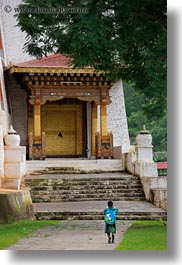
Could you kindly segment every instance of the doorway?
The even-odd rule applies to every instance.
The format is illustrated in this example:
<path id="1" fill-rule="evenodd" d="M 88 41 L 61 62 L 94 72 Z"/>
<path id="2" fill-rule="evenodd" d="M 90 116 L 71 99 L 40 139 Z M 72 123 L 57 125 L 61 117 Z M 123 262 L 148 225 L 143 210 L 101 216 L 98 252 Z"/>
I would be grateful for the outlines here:
<path id="1" fill-rule="evenodd" d="M 46 138 L 46 157 L 87 157 L 87 113 L 86 102 L 75 99 L 66 98 L 58 101 L 48 102 L 44 105 L 41 106 L 41 131 L 45 132 Z M 29 110 L 28 121 L 28 129 L 29 133 L 33 131 L 33 112 Z"/>

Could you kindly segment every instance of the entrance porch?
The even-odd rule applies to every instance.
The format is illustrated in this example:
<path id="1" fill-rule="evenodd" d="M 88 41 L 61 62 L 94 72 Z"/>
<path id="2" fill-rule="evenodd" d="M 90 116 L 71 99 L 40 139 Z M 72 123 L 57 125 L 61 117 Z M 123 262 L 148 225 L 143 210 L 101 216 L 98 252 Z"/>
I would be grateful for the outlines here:
<path id="1" fill-rule="evenodd" d="M 113 158 L 113 136 L 112 132 L 108 131 L 107 112 L 107 107 L 111 102 L 109 94 L 109 90 L 113 84 L 106 76 L 104 72 L 98 72 L 91 68 L 75 69 L 71 66 L 69 57 L 58 54 L 49 56 L 40 60 L 34 60 L 12 66 L 9 72 L 14 76 L 22 88 L 26 91 L 28 100 L 27 103 L 27 128 L 28 140 L 27 145 L 28 155 L 28 159 L 33 160 L 43 160 L 47 157 L 74 157 L 97 158 Z"/>

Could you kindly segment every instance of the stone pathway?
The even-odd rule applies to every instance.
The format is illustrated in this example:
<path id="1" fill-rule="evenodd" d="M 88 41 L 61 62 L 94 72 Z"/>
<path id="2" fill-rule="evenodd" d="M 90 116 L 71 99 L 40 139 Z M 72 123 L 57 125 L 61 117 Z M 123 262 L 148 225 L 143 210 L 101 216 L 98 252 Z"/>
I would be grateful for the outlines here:
<path id="1" fill-rule="evenodd" d="M 113 250 L 118 245 L 121 240 L 124 233 L 129 227 L 133 223 L 129 221 L 118 221 L 117 226 L 117 231 L 114 244 L 107 244 L 107 236 L 104 232 L 104 222 L 100 220 L 95 221 L 87 220 L 78 221 L 78 220 L 73 221 L 69 221 L 60 221 L 58 224 L 40 229 L 33 233 L 28 237 L 20 240 L 15 244 L 7 248 L 7 250 Z"/>

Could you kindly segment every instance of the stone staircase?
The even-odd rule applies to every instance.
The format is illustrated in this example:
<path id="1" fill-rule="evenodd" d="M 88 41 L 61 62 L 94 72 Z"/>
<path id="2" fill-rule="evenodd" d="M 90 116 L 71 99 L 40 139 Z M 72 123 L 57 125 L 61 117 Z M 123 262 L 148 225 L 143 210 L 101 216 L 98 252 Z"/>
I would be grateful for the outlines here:
<path id="1" fill-rule="evenodd" d="M 66 220 L 70 219 L 81 220 L 98 220 L 103 219 L 103 210 L 106 206 L 108 200 L 113 200 L 116 207 L 118 207 L 119 211 L 118 219 L 123 220 L 166 220 L 167 216 L 165 211 L 145 201 L 145 197 L 139 177 L 123 172 L 121 162 L 111 160 L 95 162 L 95 161 L 88 162 L 84 160 L 80 163 L 73 161 L 69 163 L 61 163 L 57 164 L 51 163 L 35 163 L 35 167 L 29 165 L 29 173 L 24 180 L 24 188 L 29 189 L 32 199 L 37 219 L 53 219 Z"/>
<path id="2" fill-rule="evenodd" d="M 29 187 L 31 195 L 33 202 L 50 202 L 89 201 L 100 200 L 133 201 L 144 200 L 145 198 L 142 186 L 139 178 L 135 176 L 129 174 L 123 173 L 118 173 L 82 174 L 67 174 L 47 174 L 32 176 L 27 176 L 25 180 L 26 187 Z"/>

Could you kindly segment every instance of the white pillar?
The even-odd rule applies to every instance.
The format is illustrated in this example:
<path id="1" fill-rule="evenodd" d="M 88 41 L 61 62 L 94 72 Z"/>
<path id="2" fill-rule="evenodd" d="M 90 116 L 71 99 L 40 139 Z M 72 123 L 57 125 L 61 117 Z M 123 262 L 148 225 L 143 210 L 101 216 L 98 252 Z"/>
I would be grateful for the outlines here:
<path id="1" fill-rule="evenodd" d="M 98 120 L 97 118 L 98 125 L 97 123 L 98 132 L 100 132 L 100 126 L 101 128 L 100 123 L 100 105 L 98 105 L 97 108 L 97 114 Z"/>
<path id="2" fill-rule="evenodd" d="M 136 137 L 136 150 L 137 158 L 136 156 L 137 161 L 153 161 L 153 152 L 152 137 L 149 131 L 146 130 L 145 127 L 144 128 Z"/>
<path id="3" fill-rule="evenodd" d="M 5 145 L 3 148 L 4 150 L 4 159 L 3 163 L 4 167 L 4 175 L 2 179 L 1 177 L 1 188 L 7 189 L 20 190 L 21 178 L 25 175 L 26 171 L 25 165 L 26 165 L 25 155 L 26 149 L 21 147 L 19 144 L 20 140 L 20 137 L 18 136 L 11 125 L 11 128 L 6 136 L 4 137 Z"/>
<path id="4" fill-rule="evenodd" d="M 86 104 L 87 108 L 87 146 L 88 150 L 87 154 L 87 158 L 90 158 L 91 156 L 91 134 L 92 136 L 91 131 L 91 102 L 87 102 L 87 106 Z"/>
<path id="5" fill-rule="evenodd" d="M 145 130 L 145 125 L 143 129 L 136 137 L 136 158 L 135 169 L 137 174 L 141 176 L 139 177 L 156 177 L 158 176 L 157 167 L 156 163 L 154 163 L 153 158 L 153 152 L 152 137 L 149 131 Z"/>

